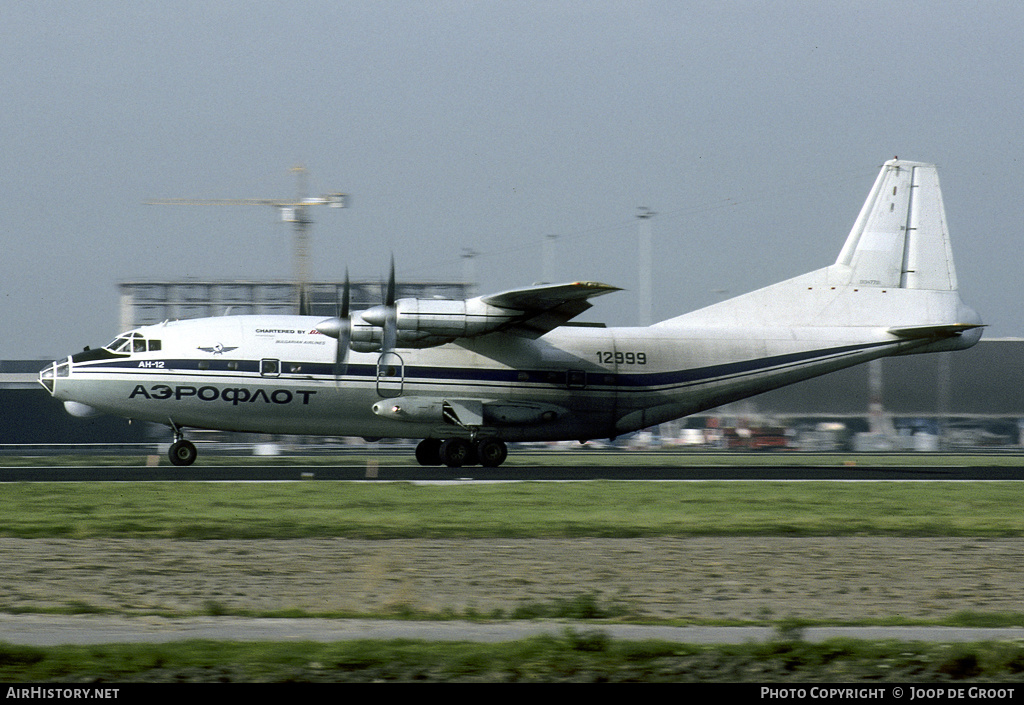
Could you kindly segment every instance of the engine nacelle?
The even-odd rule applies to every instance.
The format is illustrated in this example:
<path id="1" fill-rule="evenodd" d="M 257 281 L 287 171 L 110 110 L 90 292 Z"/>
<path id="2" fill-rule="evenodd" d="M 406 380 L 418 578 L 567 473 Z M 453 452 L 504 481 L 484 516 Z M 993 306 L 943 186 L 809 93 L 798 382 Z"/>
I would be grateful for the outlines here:
<path id="1" fill-rule="evenodd" d="M 543 424 L 555 421 L 569 414 L 565 409 L 552 405 L 523 402 L 491 401 L 472 399 L 445 399 L 433 397 L 400 397 L 379 401 L 372 406 L 372 411 L 379 416 L 394 420 L 421 423 L 445 423 L 464 427 Z"/>
<path id="2" fill-rule="evenodd" d="M 419 347 L 418 343 L 438 344 L 462 337 L 471 337 L 493 332 L 520 316 L 522 312 L 501 308 L 484 303 L 481 297 L 465 300 L 403 298 L 395 302 L 395 319 L 398 341 L 412 347 Z M 364 323 L 382 329 L 387 322 L 388 310 L 387 306 L 375 306 L 363 312 L 360 317 Z M 354 331 L 353 339 L 363 343 L 356 334 L 364 331 Z"/>
<path id="3" fill-rule="evenodd" d="M 350 348 L 357 352 L 380 352 L 383 342 L 383 328 L 359 323 L 352 325 L 351 334 Z M 425 348 L 438 346 L 455 340 L 456 336 L 442 336 L 414 331 L 407 331 L 397 330 L 396 335 L 396 346 L 400 348 Z"/>

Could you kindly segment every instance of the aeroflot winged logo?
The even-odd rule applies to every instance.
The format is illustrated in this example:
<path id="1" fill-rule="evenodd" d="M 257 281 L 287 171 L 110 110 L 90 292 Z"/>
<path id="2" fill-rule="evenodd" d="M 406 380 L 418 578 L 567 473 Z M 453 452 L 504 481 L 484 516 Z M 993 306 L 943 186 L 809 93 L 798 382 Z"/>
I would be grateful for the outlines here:
<path id="1" fill-rule="evenodd" d="M 221 355 L 227 352 L 230 352 L 238 348 L 236 347 L 226 347 L 222 344 L 218 342 L 218 343 L 211 347 L 207 347 L 199 346 L 198 349 L 216 355 Z"/>

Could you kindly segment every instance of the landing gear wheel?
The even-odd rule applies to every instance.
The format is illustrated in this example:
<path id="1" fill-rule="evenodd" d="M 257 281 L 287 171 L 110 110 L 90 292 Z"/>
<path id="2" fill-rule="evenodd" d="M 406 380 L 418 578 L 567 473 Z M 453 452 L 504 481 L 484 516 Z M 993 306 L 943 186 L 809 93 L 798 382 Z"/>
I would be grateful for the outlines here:
<path id="1" fill-rule="evenodd" d="M 507 457 L 508 451 L 506 444 L 500 440 L 492 439 L 487 439 L 479 442 L 477 448 L 477 452 L 480 464 L 485 467 L 497 467 L 501 465 Z"/>
<path id="2" fill-rule="evenodd" d="M 197 449 L 190 441 L 182 439 L 174 442 L 170 447 L 168 455 L 171 463 L 177 466 L 188 466 L 194 463 L 197 457 Z"/>
<path id="3" fill-rule="evenodd" d="M 442 464 L 440 453 L 441 440 L 437 439 L 425 439 L 417 445 L 415 453 L 416 459 L 421 466 L 437 466 Z"/>
<path id="4" fill-rule="evenodd" d="M 449 467 L 459 467 L 473 463 L 473 449 L 469 441 L 461 438 L 446 439 L 440 444 L 439 455 L 441 462 Z"/>

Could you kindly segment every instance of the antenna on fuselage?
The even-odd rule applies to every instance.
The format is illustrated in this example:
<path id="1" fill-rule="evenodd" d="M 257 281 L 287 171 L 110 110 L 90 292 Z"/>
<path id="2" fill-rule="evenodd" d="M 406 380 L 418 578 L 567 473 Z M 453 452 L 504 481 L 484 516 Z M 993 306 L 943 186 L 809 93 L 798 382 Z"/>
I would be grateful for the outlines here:
<path id="1" fill-rule="evenodd" d="M 308 269 L 310 228 L 313 222 L 307 211 L 311 205 L 326 205 L 332 208 L 343 208 L 348 206 L 348 195 L 343 193 L 331 193 L 315 197 L 308 197 L 306 193 L 308 172 L 304 166 L 299 165 L 292 168 L 297 180 L 297 191 L 295 199 L 161 199 L 146 201 L 148 205 L 217 205 L 221 206 L 248 205 L 272 206 L 280 212 L 282 221 L 292 224 L 294 233 L 295 301 L 299 314 L 311 315 L 311 302 L 308 291 L 309 273 Z"/>
<path id="2" fill-rule="evenodd" d="M 650 219 L 657 213 L 646 207 L 638 207 L 637 217 L 639 224 L 638 241 L 639 325 L 648 327 L 652 322 L 652 241 Z"/>

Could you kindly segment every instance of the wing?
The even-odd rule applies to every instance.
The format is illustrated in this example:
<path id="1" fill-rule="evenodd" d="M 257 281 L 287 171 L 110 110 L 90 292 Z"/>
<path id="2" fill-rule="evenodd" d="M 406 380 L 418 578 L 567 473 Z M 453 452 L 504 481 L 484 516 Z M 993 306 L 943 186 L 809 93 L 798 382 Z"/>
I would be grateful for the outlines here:
<path id="1" fill-rule="evenodd" d="M 520 314 L 512 318 L 502 329 L 526 337 L 537 338 L 567 322 L 592 306 L 588 299 L 621 290 L 617 287 L 597 282 L 584 281 L 564 284 L 548 284 L 510 290 L 480 297 L 483 303 Z"/>
<path id="2" fill-rule="evenodd" d="M 404 298 L 370 308 L 352 319 L 350 348 L 360 352 L 384 351 L 393 348 L 425 348 L 444 344 L 463 338 L 473 338 L 501 331 L 529 338 L 537 338 L 565 323 L 589 308 L 590 298 L 620 290 L 616 287 L 594 282 L 577 282 L 569 284 L 541 285 L 507 291 L 466 300 Z M 339 329 L 331 320 L 322 322 L 321 332 L 331 335 L 329 331 Z"/>

